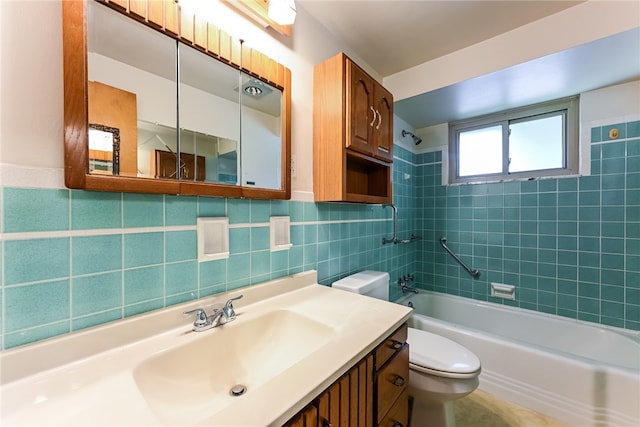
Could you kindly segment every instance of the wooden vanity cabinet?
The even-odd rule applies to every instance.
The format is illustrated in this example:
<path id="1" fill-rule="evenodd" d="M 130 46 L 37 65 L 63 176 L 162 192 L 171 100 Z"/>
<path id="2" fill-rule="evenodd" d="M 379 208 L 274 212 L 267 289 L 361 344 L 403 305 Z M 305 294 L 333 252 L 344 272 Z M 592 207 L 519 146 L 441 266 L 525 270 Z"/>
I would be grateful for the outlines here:
<path id="1" fill-rule="evenodd" d="M 367 427 L 375 426 L 396 427 L 406 427 L 408 422 L 408 395 L 407 390 L 409 370 L 409 348 L 406 342 L 407 328 L 405 323 L 372 352 L 362 359 L 312 402 L 284 425 L 286 427 Z"/>
<path id="2" fill-rule="evenodd" d="M 393 96 L 387 90 L 344 54 L 341 53 L 315 66 L 314 72 L 314 192 L 316 201 L 341 201 L 371 203 L 390 203 L 392 199 L 391 188 L 391 164 L 393 160 Z"/>

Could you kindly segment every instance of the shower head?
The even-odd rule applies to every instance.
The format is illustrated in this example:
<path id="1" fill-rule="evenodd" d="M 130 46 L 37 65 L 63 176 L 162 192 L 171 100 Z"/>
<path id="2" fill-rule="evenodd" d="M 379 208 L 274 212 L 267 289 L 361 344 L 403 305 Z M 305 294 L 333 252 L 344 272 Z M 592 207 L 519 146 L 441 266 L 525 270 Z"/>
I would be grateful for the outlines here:
<path id="1" fill-rule="evenodd" d="M 422 138 L 419 137 L 408 131 L 402 130 L 402 136 L 404 137 L 408 135 L 410 135 L 412 138 L 415 145 L 417 145 L 421 143 L 422 142 Z"/>

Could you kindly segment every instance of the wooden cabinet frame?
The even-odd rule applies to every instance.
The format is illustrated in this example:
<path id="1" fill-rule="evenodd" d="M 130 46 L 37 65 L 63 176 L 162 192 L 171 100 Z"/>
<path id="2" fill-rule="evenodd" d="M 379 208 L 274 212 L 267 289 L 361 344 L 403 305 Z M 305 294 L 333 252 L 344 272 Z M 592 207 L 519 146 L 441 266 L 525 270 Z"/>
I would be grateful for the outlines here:
<path id="1" fill-rule="evenodd" d="M 282 90 L 282 109 L 281 188 L 277 190 L 264 189 L 208 183 L 132 177 L 93 175 L 89 173 L 88 132 L 87 41 L 86 2 L 95 0 L 62 0 L 63 26 L 64 100 L 64 135 L 65 185 L 69 188 L 102 191 L 200 195 L 270 199 L 290 199 L 291 193 L 290 173 L 291 145 L 291 73 L 289 69 L 256 50 L 242 46 L 241 41 L 228 35 L 212 24 L 195 15 L 184 13 L 175 0 L 99 0 L 104 4 L 121 13 L 170 37 L 185 43 L 216 59 L 277 87 Z"/>
<path id="2" fill-rule="evenodd" d="M 340 53 L 316 66 L 314 72 L 314 200 L 327 202 L 392 203 L 391 167 L 393 156 L 393 100 L 392 95 L 344 54 Z"/>

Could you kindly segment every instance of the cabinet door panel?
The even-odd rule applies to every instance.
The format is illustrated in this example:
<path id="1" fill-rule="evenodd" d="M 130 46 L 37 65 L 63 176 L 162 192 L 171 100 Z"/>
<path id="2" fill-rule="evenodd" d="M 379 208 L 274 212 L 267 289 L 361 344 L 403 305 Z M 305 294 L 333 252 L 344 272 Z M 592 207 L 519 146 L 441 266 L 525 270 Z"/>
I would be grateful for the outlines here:
<path id="1" fill-rule="evenodd" d="M 398 399 L 392 407 L 379 425 L 379 427 L 407 427 L 408 423 L 409 413 L 408 396 L 408 392 L 405 388 L 405 390 Z"/>
<path id="2" fill-rule="evenodd" d="M 346 104 L 348 109 L 347 124 L 347 133 L 346 147 L 367 154 L 372 154 L 372 147 L 371 142 L 373 127 L 376 121 L 377 115 L 374 111 L 373 98 L 373 87 L 374 83 L 372 78 L 356 65 L 350 61 L 346 61 L 347 75 L 347 97 Z"/>
<path id="3" fill-rule="evenodd" d="M 380 85 L 376 85 L 375 96 L 375 109 L 378 116 L 373 129 L 374 141 L 373 145 L 374 151 L 373 153 L 375 157 L 391 162 L 393 159 L 393 98 L 390 92 Z"/>
<path id="4" fill-rule="evenodd" d="M 409 347 L 406 343 L 402 350 L 385 366 L 381 369 L 378 375 L 378 396 L 377 400 L 378 422 L 382 420 L 398 397 L 407 387 L 409 379 Z"/>
<path id="5" fill-rule="evenodd" d="M 310 405 L 301 412 L 286 423 L 285 423 L 283 427 L 318 427 L 318 411 L 317 407 L 313 405 Z"/>

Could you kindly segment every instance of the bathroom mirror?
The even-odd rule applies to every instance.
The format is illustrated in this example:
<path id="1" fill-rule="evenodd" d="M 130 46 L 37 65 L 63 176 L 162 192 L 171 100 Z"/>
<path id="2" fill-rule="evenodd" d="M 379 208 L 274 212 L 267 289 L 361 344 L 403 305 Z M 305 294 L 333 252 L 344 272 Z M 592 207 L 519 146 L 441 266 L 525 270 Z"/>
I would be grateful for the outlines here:
<path id="1" fill-rule="evenodd" d="M 188 162 L 189 169 L 195 167 L 196 173 L 187 175 L 181 174 L 180 180 L 239 185 L 238 175 L 240 168 L 238 153 L 240 149 L 241 99 L 238 89 L 240 71 L 221 62 L 213 60 L 192 47 L 179 43 L 178 49 L 180 77 L 179 98 L 180 151 L 182 159 Z"/>
<path id="2" fill-rule="evenodd" d="M 175 130 L 176 126 L 176 73 L 177 43 L 159 32 L 138 23 L 123 15 L 92 1 L 87 4 L 87 35 L 88 109 L 89 123 L 115 127 L 121 129 L 121 166 L 118 175 L 127 177 L 176 179 L 175 166 L 177 162 L 178 143 Z M 165 152 L 173 157 L 174 173 L 165 175 L 161 173 L 154 156 L 157 151 Z M 89 173 L 96 173 L 90 168 Z"/>
<path id="3" fill-rule="evenodd" d="M 241 138 L 242 142 L 241 159 L 241 185 L 261 188 L 276 189 L 280 187 L 282 166 L 280 152 L 280 142 L 282 137 L 281 126 L 282 121 L 281 112 L 281 103 L 282 95 L 280 90 L 242 72 L 240 81 L 241 107 Z"/>
<path id="4" fill-rule="evenodd" d="M 290 71 L 195 16 L 185 14 L 173 0 L 145 2 L 138 12 L 121 8 L 115 2 L 87 1 L 63 2 L 63 41 L 65 89 L 65 183 L 67 187 L 92 190 L 285 199 L 290 198 Z M 96 156 L 109 157 L 107 151 L 90 148 L 89 130 L 97 127 L 118 129 L 118 151 L 111 149 L 111 161 Z M 243 87 L 250 83 L 252 88 L 245 92 Z M 266 157 L 270 167 L 264 168 Z"/>

